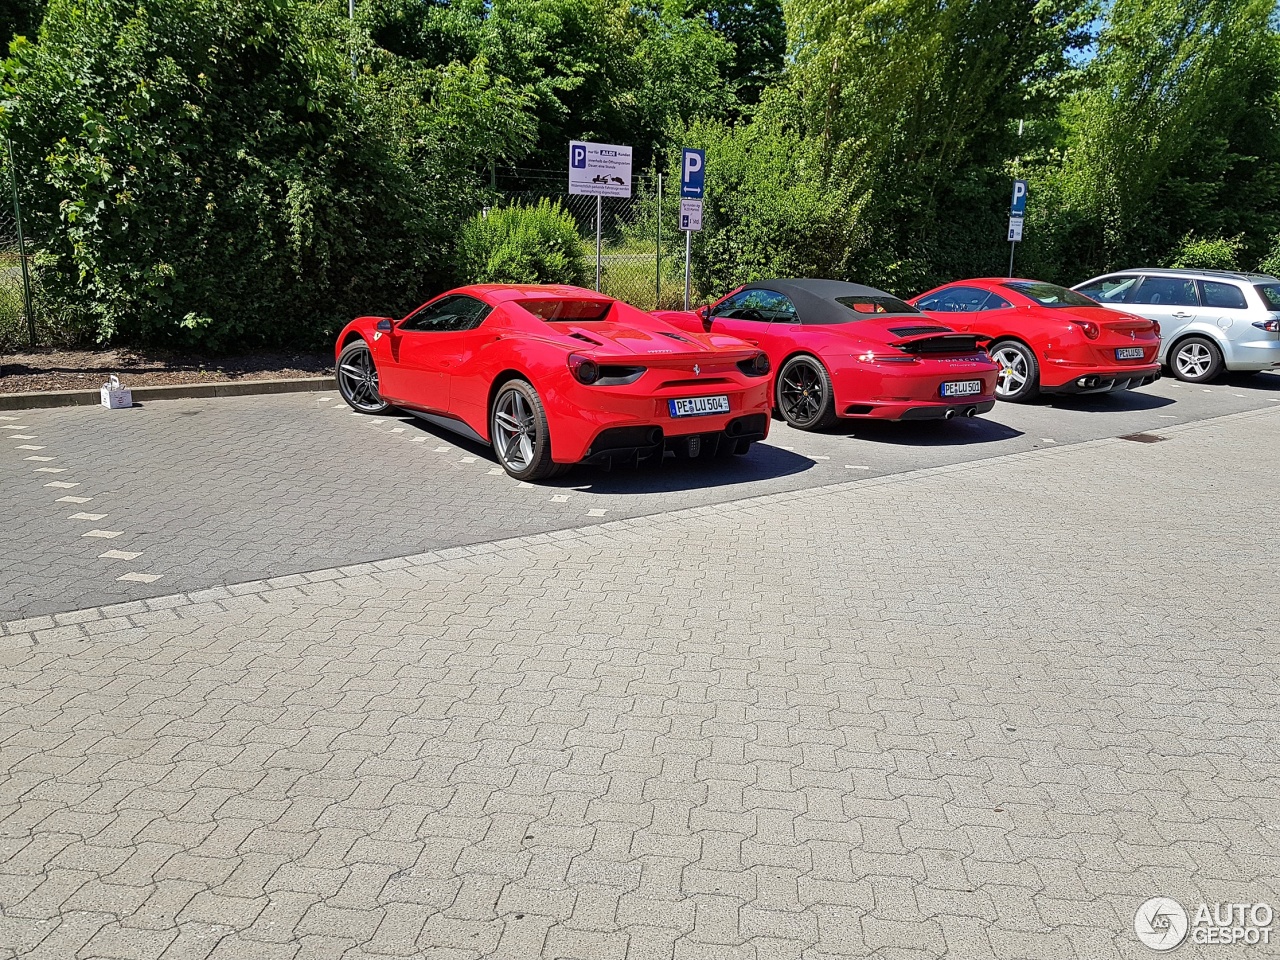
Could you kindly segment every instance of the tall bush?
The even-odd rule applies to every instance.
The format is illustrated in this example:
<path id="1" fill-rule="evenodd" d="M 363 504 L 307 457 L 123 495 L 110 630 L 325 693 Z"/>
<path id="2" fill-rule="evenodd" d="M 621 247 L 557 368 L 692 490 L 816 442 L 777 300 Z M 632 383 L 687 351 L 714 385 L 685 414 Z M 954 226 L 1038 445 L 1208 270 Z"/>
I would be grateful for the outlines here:
<path id="1" fill-rule="evenodd" d="M 464 281 L 472 283 L 538 283 L 584 285 L 588 282 L 588 269 L 583 247 L 575 222 L 559 203 L 544 199 L 531 206 L 516 204 L 477 215 L 464 226 L 458 239 L 457 272 Z"/>

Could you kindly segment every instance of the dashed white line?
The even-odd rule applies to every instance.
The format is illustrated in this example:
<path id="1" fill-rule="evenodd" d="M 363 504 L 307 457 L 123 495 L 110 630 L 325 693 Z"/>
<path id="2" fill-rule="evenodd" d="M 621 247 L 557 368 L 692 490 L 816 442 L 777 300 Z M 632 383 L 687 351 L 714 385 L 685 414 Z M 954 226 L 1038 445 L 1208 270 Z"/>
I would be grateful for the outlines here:
<path id="1" fill-rule="evenodd" d="M 37 439 L 36 435 L 17 434 L 8 436 L 7 439 L 14 440 L 28 440 Z"/>
<path id="2" fill-rule="evenodd" d="M 330 402 L 334 398 L 328 397 L 317 398 L 317 402 Z"/>
<path id="3" fill-rule="evenodd" d="M 4 415 L 0 416 L 0 420 L 7 421 L 13 421 L 19 419 L 18 417 Z"/>
<path id="4" fill-rule="evenodd" d="M 395 427 L 388 432 L 393 433 L 402 433 L 406 431 L 406 428 L 402 427 Z"/>
<path id="5" fill-rule="evenodd" d="M 117 581 L 127 581 L 151 584 L 161 578 L 161 575 L 151 574 L 145 574 L 133 572 L 129 572 L 117 578 Z"/>
<path id="6" fill-rule="evenodd" d="M 421 443 L 426 442 L 427 438 L 423 437 L 414 437 L 410 438 L 410 442 Z"/>
<path id="7" fill-rule="evenodd" d="M 112 531 L 95 529 L 82 534 L 83 537 L 88 537 L 106 539 L 112 539 L 121 535 L 124 531 Z"/>
<path id="8" fill-rule="evenodd" d="M 525 488 L 532 488 L 534 484 L 524 481 L 518 482 L 518 487 Z"/>
<path id="9" fill-rule="evenodd" d="M 449 452 L 452 448 L 448 446 L 438 446 L 440 447 L 434 448 L 434 452 Z"/>
<path id="10" fill-rule="evenodd" d="M 46 487 L 65 489 L 69 489 L 79 485 L 79 482 L 53 481 L 45 484 Z"/>
<path id="11" fill-rule="evenodd" d="M 1172 419 L 1177 419 L 1177 415 L 1159 415 L 1158 414 L 1159 418 Z"/>
<path id="12" fill-rule="evenodd" d="M 864 470 L 868 470 L 871 468 L 868 466 L 852 465 L 845 464 L 845 469 Z"/>
<path id="13" fill-rule="evenodd" d="M 830 456 L 813 455 L 813 460 L 831 460 Z"/>
<path id="14" fill-rule="evenodd" d="M 116 550 L 113 549 L 100 554 L 99 558 L 105 559 L 128 560 L 132 560 L 142 555 L 141 552 L 132 552 Z"/>
<path id="15" fill-rule="evenodd" d="M 15 449 L 24 450 L 36 451 L 45 449 L 44 445 L 39 445 L 21 444 Z"/>
<path id="16" fill-rule="evenodd" d="M 555 495 L 550 498 L 552 503 L 563 503 L 568 502 L 569 498 L 567 495 Z"/>
<path id="17" fill-rule="evenodd" d="M 478 458 L 471 456 L 473 457 L 464 457 L 459 460 L 460 463 L 467 464 L 475 463 Z"/>
<path id="18" fill-rule="evenodd" d="M 48 473 L 53 474 L 58 474 L 63 472 L 67 472 L 67 468 L 38 467 L 34 472 Z"/>
<path id="19" fill-rule="evenodd" d="M 500 468 L 492 468 L 487 471 L 489 476 L 496 476 L 504 474 L 504 470 Z"/>
<path id="20" fill-rule="evenodd" d="M 67 496 L 59 497 L 56 502 L 66 503 L 81 504 L 87 503 L 94 499 L 93 497 Z"/>
<path id="21" fill-rule="evenodd" d="M 604 517 L 607 511 L 604 509 L 592 509 L 588 511 L 588 517 Z"/>
<path id="22" fill-rule="evenodd" d="M 24 458 L 25 461 L 36 462 L 51 462 L 57 459 L 55 458 L 57 457 L 39 456 L 34 455 Z"/>
<path id="23" fill-rule="evenodd" d="M 76 520 L 82 520 L 97 521 L 105 518 L 109 515 L 104 514 L 100 514 L 80 512 L 70 516 L 69 519 Z"/>
<path id="24" fill-rule="evenodd" d="M 26 430 L 35 429 L 28 425 L 16 424 L 10 424 L 2 429 L 9 431 Z"/>
<path id="25" fill-rule="evenodd" d="M 1048 443 L 1056 443 L 1056 440 L 1052 438 L 1041 438 L 1041 442 Z"/>

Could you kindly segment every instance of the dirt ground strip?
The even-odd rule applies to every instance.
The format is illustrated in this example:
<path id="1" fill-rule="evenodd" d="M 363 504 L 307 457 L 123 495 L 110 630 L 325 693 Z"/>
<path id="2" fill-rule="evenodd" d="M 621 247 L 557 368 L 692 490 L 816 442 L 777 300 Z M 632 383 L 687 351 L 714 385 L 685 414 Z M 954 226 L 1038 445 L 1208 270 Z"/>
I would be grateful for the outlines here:
<path id="1" fill-rule="evenodd" d="M 329 354 L 301 352 L 265 352 L 240 356 L 218 357 L 162 351 L 139 351 L 124 348 L 95 351 L 50 349 L 0 356 L 0 394 L 97 388 L 112 374 L 118 375 L 125 386 L 133 387 L 249 380 L 270 380 L 333 374 L 333 360 Z"/>

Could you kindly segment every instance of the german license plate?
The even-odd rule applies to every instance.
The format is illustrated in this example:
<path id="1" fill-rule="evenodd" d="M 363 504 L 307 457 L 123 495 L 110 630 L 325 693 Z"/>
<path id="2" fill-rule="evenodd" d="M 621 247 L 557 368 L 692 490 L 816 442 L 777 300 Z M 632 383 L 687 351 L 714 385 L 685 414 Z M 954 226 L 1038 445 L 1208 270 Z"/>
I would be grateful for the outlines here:
<path id="1" fill-rule="evenodd" d="M 721 413 L 728 413 L 730 409 L 728 396 L 724 395 L 716 396 L 674 399 L 668 401 L 670 415 L 675 418 L 716 414 Z"/>
<path id="2" fill-rule="evenodd" d="M 972 380 L 968 381 L 948 382 L 942 384 L 941 391 L 941 396 L 946 397 L 967 396 L 981 393 L 983 385 L 981 380 Z"/>
<path id="3" fill-rule="evenodd" d="M 1143 348 L 1135 347 L 1124 347 L 1115 349 L 1116 360 L 1140 359 L 1143 357 L 1144 352 Z"/>

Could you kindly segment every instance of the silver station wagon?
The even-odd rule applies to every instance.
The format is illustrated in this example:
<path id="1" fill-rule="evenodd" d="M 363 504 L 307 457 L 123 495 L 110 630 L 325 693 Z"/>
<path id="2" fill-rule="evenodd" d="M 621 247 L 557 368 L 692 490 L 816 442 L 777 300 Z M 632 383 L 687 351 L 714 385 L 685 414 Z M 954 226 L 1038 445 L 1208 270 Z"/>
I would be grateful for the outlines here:
<path id="1" fill-rule="evenodd" d="M 1196 383 L 1212 380 L 1224 370 L 1256 372 L 1280 366 L 1280 279 L 1264 274 L 1231 271 L 1140 268 L 1115 272 L 1086 281 L 1071 288 L 1106 306 L 1157 321 L 1161 329 L 1160 359 L 1179 380 Z"/>

